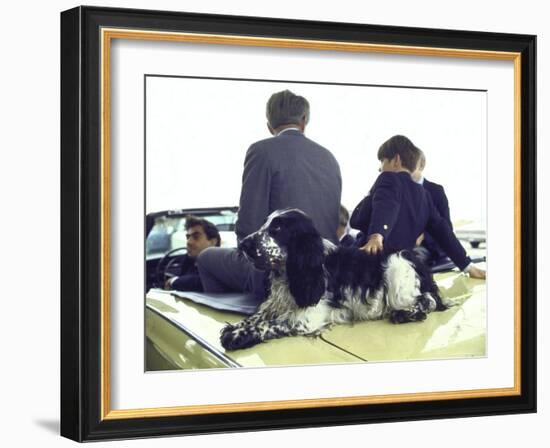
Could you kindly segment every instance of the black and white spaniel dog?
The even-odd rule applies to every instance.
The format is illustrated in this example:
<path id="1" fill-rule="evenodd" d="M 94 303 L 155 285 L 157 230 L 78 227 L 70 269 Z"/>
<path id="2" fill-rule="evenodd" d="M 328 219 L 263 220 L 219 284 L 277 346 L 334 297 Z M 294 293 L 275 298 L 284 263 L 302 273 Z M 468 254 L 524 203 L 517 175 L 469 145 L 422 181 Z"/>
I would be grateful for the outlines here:
<path id="1" fill-rule="evenodd" d="M 430 271 L 415 251 L 403 251 L 388 255 L 370 255 L 356 248 L 337 247 L 321 237 L 308 216 L 298 209 L 285 209 L 271 214 L 264 225 L 256 232 L 243 239 L 239 247 L 254 263 L 257 268 L 270 271 L 270 292 L 255 314 L 235 324 L 229 324 L 222 329 L 221 342 L 225 349 L 232 350 L 250 347 L 267 340 L 287 336 L 304 335 L 315 336 L 334 324 L 388 318 L 395 323 L 401 323 L 424 320 L 429 312 L 445 309 Z"/>

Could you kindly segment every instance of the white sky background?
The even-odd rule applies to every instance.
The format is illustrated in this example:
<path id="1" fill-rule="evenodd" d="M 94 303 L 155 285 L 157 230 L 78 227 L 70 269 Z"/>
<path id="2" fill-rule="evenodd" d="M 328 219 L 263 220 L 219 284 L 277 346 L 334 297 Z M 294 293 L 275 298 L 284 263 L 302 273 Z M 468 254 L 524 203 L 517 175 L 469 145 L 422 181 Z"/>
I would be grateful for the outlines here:
<path id="1" fill-rule="evenodd" d="M 425 177 L 444 186 L 450 203 L 452 221 L 473 220 L 485 229 L 486 195 L 486 132 L 487 96 L 485 92 L 361 86 L 324 85 L 299 83 L 239 81 L 161 77 L 147 77 L 146 84 L 146 212 L 184 208 L 238 205 L 245 152 L 252 143 L 270 136 L 266 126 L 265 104 L 271 94 L 287 88 L 307 98 L 310 103 L 311 115 L 306 135 L 331 151 L 339 162 L 343 180 L 342 203 L 351 211 L 368 192 L 378 173 L 377 150 L 384 141 L 396 133 L 405 135 L 426 153 Z"/>

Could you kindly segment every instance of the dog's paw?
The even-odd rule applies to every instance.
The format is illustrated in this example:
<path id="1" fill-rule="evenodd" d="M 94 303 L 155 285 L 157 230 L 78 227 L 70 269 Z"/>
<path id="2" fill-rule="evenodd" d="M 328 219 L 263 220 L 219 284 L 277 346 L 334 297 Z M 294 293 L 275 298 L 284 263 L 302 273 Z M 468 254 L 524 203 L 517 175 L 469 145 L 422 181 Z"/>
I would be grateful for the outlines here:
<path id="1" fill-rule="evenodd" d="M 248 348 L 253 346 L 261 342 L 260 336 L 249 328 L 234 326 L 229 324 L 222 329 L 220 339 L 221 345 L 227 350 L 234 350 Z"/>
<path id="2" fill-rule="evenodd" d="M 399 324 L 418 321 L 422 321 L 426 319 L 427 315 L 425 312 L 417 309 L 412 310 L 396 310 L 392 311 L 389 317 L 390 321 L 395 324 Z"/>

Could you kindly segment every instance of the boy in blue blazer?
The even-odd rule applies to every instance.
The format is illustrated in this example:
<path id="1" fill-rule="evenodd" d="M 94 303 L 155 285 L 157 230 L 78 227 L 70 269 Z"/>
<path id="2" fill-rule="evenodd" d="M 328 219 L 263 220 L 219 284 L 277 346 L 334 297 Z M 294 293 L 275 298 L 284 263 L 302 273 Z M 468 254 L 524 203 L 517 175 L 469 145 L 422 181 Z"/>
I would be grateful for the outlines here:
<path id="1" fill-rule="evenodd" d="M 443 186 L 434 182 L 430 181 L 423 176 L 423 172 L 426 164 L 426 159 L 423 151 L 420 151 L 420 158 L 417 169 L 411 174 L 414 181 L 422 185 L 429 195 L 435 207 L 441 216 L 450 226 L 452 231 L 453 228 L 450 216 L 450 209 L 448 200 Z M 428 232 L 424 232 L 421 244 L 427 251 L 429 258 L 430 265 L 446 262 L 448 260 L 447 255 Z"/>
<path id="2" fill-rule="evenodd" d="M 450 225 L 436 209 L 430 196 L 423 187 L 412 179 L 411 174 L 416 170 L 420 157 L 420 150 L 405 136 L 397 135 L 384 142 L 378 152 L 378 158 L 381 163 L 380 174 L 366 197 L 355 208 L 350 221 L 351 226 L 361 231 L 364 237 L 359 242 L 360 249 L 373 254 L 380 252 L 392 253 L 405 249 L 413 249 L 420 235 L 428 231 L 449 257 L 461 270 L 476 278 L 485 278 L 485 271 L 474 266 L 454 234 Z"/>

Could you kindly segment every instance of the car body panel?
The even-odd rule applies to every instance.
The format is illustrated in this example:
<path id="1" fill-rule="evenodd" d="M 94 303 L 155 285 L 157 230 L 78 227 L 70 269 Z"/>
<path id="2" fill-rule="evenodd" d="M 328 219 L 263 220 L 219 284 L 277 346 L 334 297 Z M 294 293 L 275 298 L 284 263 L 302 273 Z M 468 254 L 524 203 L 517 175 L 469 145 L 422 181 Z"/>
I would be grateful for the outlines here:
<path id="1" fill-rule="evenodd" d="M 221 345 L 219 337 L 221 330 L 226 324 L 240 321 L 245 316 L 235 313 L 221 311 L 171 295 L 169 291 L 151 290 L 147 295 L 146 336 L 162 355 L 167 355 L 173 364 L 187 368 L 192 364 L 187 361 L 191 358 L 197 360 L 191 368 L 204 368 L 203 356 L 210 358 L 211 353 L 217 353 L 219 358 L 226 358 L 226 365 L 213 364 L 210 359 L 206 362 L 209 367 L 231 367 L 230 362 L 243 367 L 256 367 L 286 365 L 332 364 L 338 363 L 359 362 L 363 360 L 327 343 L 320 338 L 294 337 L 275 340 L 248 349 L 226 352 Z M 156 324 L 150 325 L 148 321 L 154 314 L 163 316 L 164 323 L 155 318 Z M 189 344 L 189 335 L 197 344 Z M 170 329 L 162 328 L 170 325 Z M 174 328 L 178 329 L 175 333 Z"/>
<path id="2" fill-rule="evenodd" d="M 148 252 L 146 265 L 147 285 L 145 318 L 146 332 L 146 370 L 160 370 L 331 364 L 366 362 L 477 357 L 486 356 L 486 304 L 485 281 L 472 279 L 456 270 L 452 262 L 431 268 L 443 296 L 457 303 L 446 311 L 430 313 L 425 321 L 396 325 L 385 320 L 336 325 L 325 331 L 318 337 L 287 337 L 266 342 L 247 349 L 226 352 L 220 344 L 220 330 L 228 323 L 234 323 L 246 318 L 244 314 L 216 309 L 223 298 L 207 294 L 207 300 L 199 300 L 195 293 L 178 293 L 179 297 L 157 287 L 163 287 L 166 274 L 164 263 L 176 258 L 169 250 L 182 247 L 179 255 L 185 252 L 185 216 L 190 214 L 211 220 L 219 229 L 224 247 L 236 247 L 234 230 L 238 207 L 215 207 L 213 208 L 170 210 L 147 215 Z M 472 258 L 484 261 L 486 252 L 484 233 L 474 235 L 467 232 L 478 229 L 477 224 L 457 223 L 456 229 L 463 237 L 462 243 Z M 253 304 L 248 308 L 231 306 L 226 308 L 245 312 L 255 309 Z M 225 305 L 229 304 L 230 296 L 226 295 Z M 477 242 L 481 238 L 481 247 Z"/>
<path id="3" fill-rule="evenodd" d="M 146 370 L 204 369 L 213 368 L 238 367 L 239 365 L 227 359 L 204 343 L 193 334 L 187 331 L 174 320 L 168 319 L 166 314 L 160 312 L 152 306 L 147 306 L 146 311 L 146 337 L 147 363 Z M 169 305 L 159 307 L 166 311 Z M 161 305 L 158 300 L 155 305 Z"/>
<path id="4" fill-rule="evenodd" d="M 337 325 L 324 333 L 322 338 L 368 361 L 417 360 L 424 359 L 459 358 L 486 356 L 486 316 L 485 281 L 472 279 L 458 272 L 449 273 L 435 274 L 442 296 L 453 299 L 455 305 L 444 311 L 430 313 L 425 321 L 396 325 L 384 320 L 356 323 L 352 325 Z"/>
<path id="5" fill-rule="evenodd" d="M 485 281 L 472 279 L 457 271 L 435 274 L 436 280 L 444 297 L 453 299 L 456 305 L 442 312 L 432 312 L 425 321 L 398 325 L 392 324 L 386 320 L 363 322 L 347 325 L 337 325 L 326 331 L 319 337 L 287 337 L 266 342 L 247 349 L 226 352 L 219 342 L 220 331 L 226 323 L 234 323 L 244 318 L 241 314 L 219 310 L 173 295 L 168 291 L 153 289 L 148 292 L 146 300 L 146 331 L 149 347 L 154 349 L 155 354 L 148 358 L 147 370 L 205 368 L 280 366 L 288 365 L 335 364 L 380 361 L 460 358 L 486 356 L 486 320 Z M 156 358 L 160 357 L 166 361 L 165 365 Z"/>

